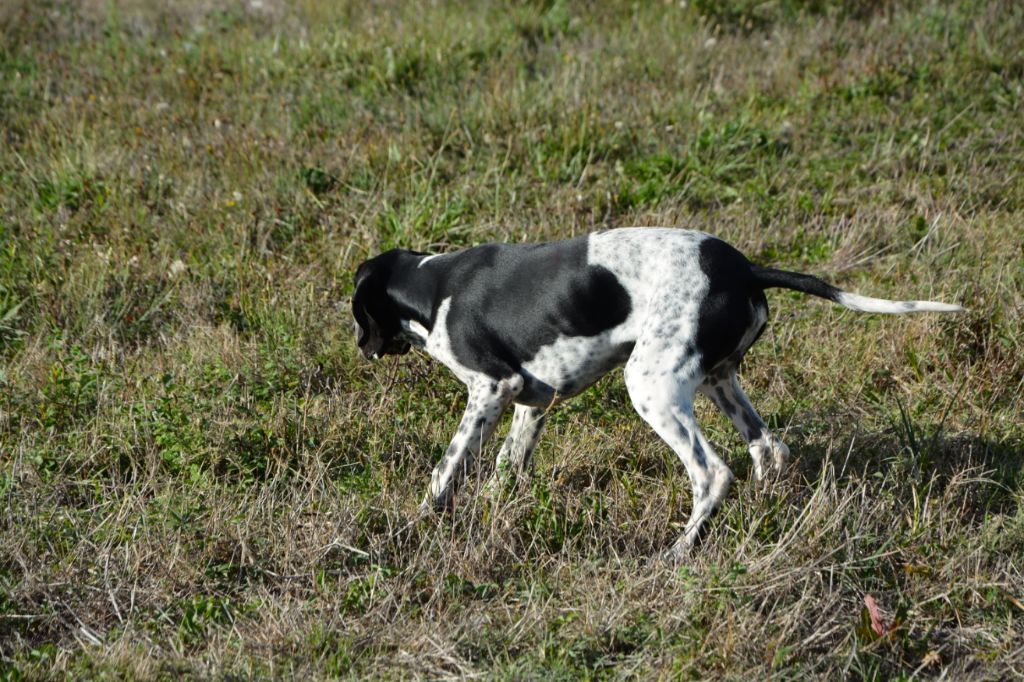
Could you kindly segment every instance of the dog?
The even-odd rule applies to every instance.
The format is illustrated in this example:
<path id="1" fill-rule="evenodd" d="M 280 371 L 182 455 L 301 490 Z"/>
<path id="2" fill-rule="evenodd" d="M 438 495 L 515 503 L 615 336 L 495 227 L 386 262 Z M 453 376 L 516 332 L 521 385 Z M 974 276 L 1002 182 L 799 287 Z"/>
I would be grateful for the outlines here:
<path id="1" fill-rule="evenodd" d="M 352 305 L 359 348 L 367 359 L 407 353 L 415 345 L 449 368 L 468 388 L 468 401 L 458 430 L 432 474 L 423 509 L 444 510 L 451 505 L 457 484 L 509 405 L 515 405 L 510 431 L 500 450 L 487 489 L 494 491 L 525 472 L 551 406 L 580 392 L 623 363 L 625 383 L 636 411 L 679 457 L 691 480 L 693 495 L 691 516 L 668 556 L 682 558 L 700 541 L 706 523 L 727 494 L 734 475 L 703 435 L 694 415 L 694 396 L 704 394 L 726 415 L 746 441 L 757 480 L 785 466 L 790 450 L 765 424 L 738 383 L 737 369 L 744 355 L 763 332 L 769 314 L 764 290 L 778 286 L 824 298 L 856 311 L 880 313 L 958 312 L 961 306 L 929 301 L 890 301 L 845 292 L 814 276 L 754 265 L 731 245 L 707 233 L 671 228 L 620 228 L 556 242 L 529 244 L 486 244 L 436 256 L 397 248 L 361 263 L 356 273 Z"/>

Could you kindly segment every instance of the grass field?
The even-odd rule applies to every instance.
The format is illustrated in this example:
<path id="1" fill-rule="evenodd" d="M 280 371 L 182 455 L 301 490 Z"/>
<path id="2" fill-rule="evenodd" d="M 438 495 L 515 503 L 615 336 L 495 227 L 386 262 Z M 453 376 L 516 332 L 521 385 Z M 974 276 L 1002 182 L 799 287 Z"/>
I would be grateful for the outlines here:
<path id="1" fill-rule="evenodd" d="M 1024 6 L 1011 2 L 698 1 L 687 3 L 397 3 L 5 0 L 0 18 L 0 679 L 492 678 L 1013 679 L 1024 675 Z M 698 228 L 726 238 L 759 263 L 811 272 L 866 295 L 962 302 L 966 314 L 893 317 L 857 314 L 791 293 L 772 291 L 770 329 L 748 357 L 741 377 L 760 411 L 793 450 L 793 465 L 774 486 L 757 487 L 742 441 L 708 403 L 698 407 L 706 431 L 738 478 L 701 551 L 681 567 L 650 561 L 677 537 L 690 509 L 689 482 L 674 455 L 632 411 L 619 371 L 552 414 L 530 482 L 490 503 L 468 481 L 451 516 L 414 522 L 416 507 L 462 411 L 462 385 L 422 353 L 371 365 L 357 354 L 349 309 L 352 273 L 361 260 L 393 245 L 439 252 L 482 242 L 554 239 L 627 224 Z M 864 596 L 873 596 L 891 630 L 880 637 L 871 626 Z M 484 477 L 497 450 L 492 443 L 479 464 Z"/>

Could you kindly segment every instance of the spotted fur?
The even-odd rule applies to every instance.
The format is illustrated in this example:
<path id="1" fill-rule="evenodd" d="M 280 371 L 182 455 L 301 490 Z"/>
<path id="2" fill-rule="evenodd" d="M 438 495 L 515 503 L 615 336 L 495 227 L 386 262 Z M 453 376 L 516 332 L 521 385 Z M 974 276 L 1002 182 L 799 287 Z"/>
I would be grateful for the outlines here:
<path id="1" fill-rule="evenodd" d="M 885 313 L 960 310 L 959 306 L 925 301 L 887 301 L 844 292 L 812 276 L 756 266 L 724 241 L 700 232 L 663 228 L 625 228 L 546 244 L 489 244 L 438 256 L 395 249 L 363 263 L 357 271 L 353 308 L 361 351 L 369 358 L 404 353 L 416 345 L 449 368 L 468 387 L 467 407 L 453 440 L 433 472 L 424 506 L 440 509 L 450 506 L 457 484 L 510 405 L 516 405 L 510 433 L 499 451 L 489 490 L 526 471 L 549 407 L 586 389 L 613 368 L 625 363 L 625 382 L 635 409 L 681 459 L 693 487 L 693 511 L 671 554 L 678 558 L 696 544 L 707 521 L 727 494 L 733 474 L 702 433 L 693 412 L 695 394 L 705 394 L 729 418 L 747 443 L 757 479 L 785 466 L 789 449 L 769 430 L 738 383 L 736 371 L 744 355 L 761 333 L 769 316 L 765 288 L 784 287 L 822 297 L 855 310 Z"/>

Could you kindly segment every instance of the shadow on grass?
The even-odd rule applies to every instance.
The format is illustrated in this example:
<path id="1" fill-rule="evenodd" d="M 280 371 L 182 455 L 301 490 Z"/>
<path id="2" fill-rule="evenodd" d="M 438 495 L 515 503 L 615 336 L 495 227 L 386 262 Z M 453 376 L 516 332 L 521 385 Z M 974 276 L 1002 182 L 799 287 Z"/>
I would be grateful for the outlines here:
<path id="1" fill-rule="evenodd" d="M 859 476 L 863 478 L 879 474 L 892 476 L 896 481 L 912 485 L 929 484 L 933 494 L 944 495 L 953 482 L 968 488 L 960 510 L 967 523 L 979 523 L 988 513 L 1012 514 L 1016 511 L 1024 467 L 1024 438 L 1013 436 L 1000 440 L 989 439 L 980 434 L 966 433 L 945 437 L 939 424 L 911 424 L 905 421 L 881 432 L 863 433 L 852 427 L 831 433 L 827 441 L 807 433 L 791 432 L 786 440 L 792 451 L 791 466 L 804 481 L 816 481 L 827 463 L 835 464 L 837 477 Z"/>

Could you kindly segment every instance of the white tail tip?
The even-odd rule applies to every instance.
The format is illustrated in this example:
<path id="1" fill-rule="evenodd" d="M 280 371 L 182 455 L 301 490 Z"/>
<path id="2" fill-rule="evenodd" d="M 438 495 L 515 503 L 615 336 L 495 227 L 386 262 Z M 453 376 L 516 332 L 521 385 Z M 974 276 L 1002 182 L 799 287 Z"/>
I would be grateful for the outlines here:
<path id="1" fill-rule="evenodd" d="M 867 297 L 845 292 L 839 294 L 837 302 L 850 309 L 858 311 L 891 314 L 896 314 L 920 312 L 964 312 L 963 308 L 959 305 L 930 301 L 896 301 Z"/>

